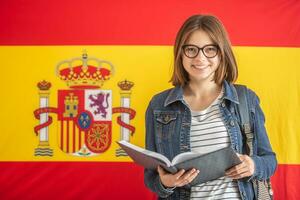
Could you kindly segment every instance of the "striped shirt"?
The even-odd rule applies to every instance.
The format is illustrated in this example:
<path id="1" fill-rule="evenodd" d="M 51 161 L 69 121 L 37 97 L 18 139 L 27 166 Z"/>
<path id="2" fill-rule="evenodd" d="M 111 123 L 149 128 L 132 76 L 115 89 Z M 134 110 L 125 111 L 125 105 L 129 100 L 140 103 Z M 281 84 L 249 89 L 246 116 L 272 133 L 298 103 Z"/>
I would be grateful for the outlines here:
<path id="1" fill-rule="evenodd" d="M 230 145 L 230 138 L 224 123 L 218 106 L 223 95 L 223 89 L 219 96 L 215 100 L 209 107 L 202 111 L 192 111 L 192 117 L 190 137 L 191 147 L 191 151 L 198 152 L 205 154 L 228 146 Z M 190 199 L 230 199 L 232 200 L 237 199 L 241 199 L 236 181 L 226 177 L 222 177 L 215 180 L 194 186 L 191 189 L 191 194 Z M 201 177 L 201 170 L 199 174 Z"/>

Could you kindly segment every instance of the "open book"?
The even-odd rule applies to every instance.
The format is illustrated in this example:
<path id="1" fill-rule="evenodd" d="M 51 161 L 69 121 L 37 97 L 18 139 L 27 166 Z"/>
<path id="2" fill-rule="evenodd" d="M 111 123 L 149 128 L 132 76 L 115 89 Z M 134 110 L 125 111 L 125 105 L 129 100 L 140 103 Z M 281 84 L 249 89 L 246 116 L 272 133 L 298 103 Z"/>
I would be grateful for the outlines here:
<path id="1" fill-rule="evenodd" d="M 150 151 L 132 144 L 123 140 L 118 142 L 117 142 L 120 146 L 137 164 L 141 165 L 146 168 L 156 170 L 159 165 L 169 172 L 174 174 L 181 169 L 188 170 L 194 168 L 200 170 L 199 175 L 190 183 L 193 185 L 202 183 L 219 178 L 225 175 L 225 171 L 230 168 L 242 162 L 241 161 L 231 147 L 227 147 L 216 151 L 205 154 L 202 154 L 194 152 L 187 152 L 179 154 L 172 159 L 174 160 L 171 161 L 163 155 L 156 152 Z"/>

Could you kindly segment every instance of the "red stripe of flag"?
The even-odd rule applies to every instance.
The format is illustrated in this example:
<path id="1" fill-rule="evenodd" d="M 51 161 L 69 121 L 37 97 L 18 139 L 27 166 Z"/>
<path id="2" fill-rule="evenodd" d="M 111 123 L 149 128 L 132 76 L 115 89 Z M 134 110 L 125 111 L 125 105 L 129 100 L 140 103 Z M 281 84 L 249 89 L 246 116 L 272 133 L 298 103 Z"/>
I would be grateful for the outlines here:
<path id="1" fill-rule="evenodd" d="M 300 190 L 300 178 L 299 180 L 300 174 L 300 165 L 298 165 L 279 164 L 275 174 L 272 178 L 272 183 L 273 189 L 275 193 L 275 200 L 286 200 L 284 199 L 291 200 L 296 200 L 300 199 L 299 188 Z"/>
<path id="2" fill-rule="evenodd" d="M 0 199 L 20 199 L 24 200 L 41 199 L 45 200 L 62 199 L 68 200 L 77 199 L 93 200 L 98 199 L 146 199 L 148 200 L 155 199 L 155 195 L 144 187 L 143 178 L 143 169 L 132 163 L 110 163 L 88 162 L 0 162 Z"/>
<path id="3" fill-rule="evenodd" d="M 0 199 L 37 199 L 41 198 L 46 199 L 145 199 L 149 200 L 155 198 L 155 195 L 148 190 L 144 185 L 143 176 L 143 168 L 131 162 L 41 162 L 0 162 Z M 299 199 L 298 193 L 300 182 L 300 165 L 282 165 L 281 163 L 272 179 L 272 185 L 274 189 L 274 195 L 275 199 L 286 199 L 293 200 Z M 83 182 L 86 184 L 78 184 Z"/>
<path id="4" fill-rule="evenodd" d="M 23 1 L 11 0 L 2 2 L 0 8 L 0 45 L 107 45 L 172 45 L 177 31 L 184 20 L 192 14 L 209 13 L 216 15 L 224 22 L 234 46 L 300 46 L 300 1 L 292 0 L 288 1 L 284 0 L 245 1 L 233 0 L 226 1 L 196 0 L 183 1 L 179 0 L 162 0 L 143 1 L 129 0 L 125 1 L 95 0 L 86 1 L 58 0 L 47 1 L 31 0 Z"/>

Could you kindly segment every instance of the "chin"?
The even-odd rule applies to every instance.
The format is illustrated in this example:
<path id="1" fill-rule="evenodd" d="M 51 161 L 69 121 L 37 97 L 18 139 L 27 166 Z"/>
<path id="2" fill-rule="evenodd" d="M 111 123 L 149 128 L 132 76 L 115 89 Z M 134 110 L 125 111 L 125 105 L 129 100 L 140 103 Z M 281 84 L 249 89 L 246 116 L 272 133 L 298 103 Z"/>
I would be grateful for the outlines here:
<path id="1" fill-rule="evenodd" d="M 214 79 L 213 76 L 214 78 L 214 74 L 203 74 L 199 75 L 201 74 L 196 75 L 194 74 L 193 76 L 189 76 L 192 78 L 189 80 L 194 81 L 198 81 L 196 82 L 205 81 L 209 80 L 210 81 Z"/>

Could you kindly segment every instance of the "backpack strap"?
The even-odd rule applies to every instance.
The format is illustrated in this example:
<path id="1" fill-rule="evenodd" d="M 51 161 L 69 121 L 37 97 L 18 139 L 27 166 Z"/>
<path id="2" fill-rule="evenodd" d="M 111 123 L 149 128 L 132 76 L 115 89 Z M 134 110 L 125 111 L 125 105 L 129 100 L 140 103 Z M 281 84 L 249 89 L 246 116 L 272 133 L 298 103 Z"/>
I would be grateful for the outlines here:
<path id="1" fill-rule="evenodd" d="M 253 131 L 251 131 L 250 116 L 247 98 L 247 87 L 243 85 L 235 85 L 235 86 L 238 96 L 239 101 L 238 108 L 241 121 L 242 134 L 244 134 L 246 138 L 247 148 L 247 154 L 250 156 L 254 155 L 253 154 Z"/>
<path id="2" fill-rule="evenodd" d="M 253 134 L 254 134 L 253 130 L 251 130 L 250 118 L 249 105 L 248 107 L 247 94 L 248 94 L 247 90 L 248 90 L 246 86 L 242 85 L 234 85 L 236 89 L 238 96 L 239 101 L 238 108 L 239 113 L 241 121 L 241 125 L 242 131 L 241 129 L 242 134 L 246 137 L 246 141 L 247 145 L 246 144 L 247 154 L 250 156 L 254 155 L 253 154 Z M 255 193 L 256 199 L 263 200 L 269 199 L 273 199 L 273 191 L 271 185 L 270 179 L 265 180 L 267 181 L 261 182 L 257 181 L 253 181 L 253 185 Z M 265 184 L 264 188 L 261 184 Z M 263 189 L 267 187 L 267 190 Z"/>

